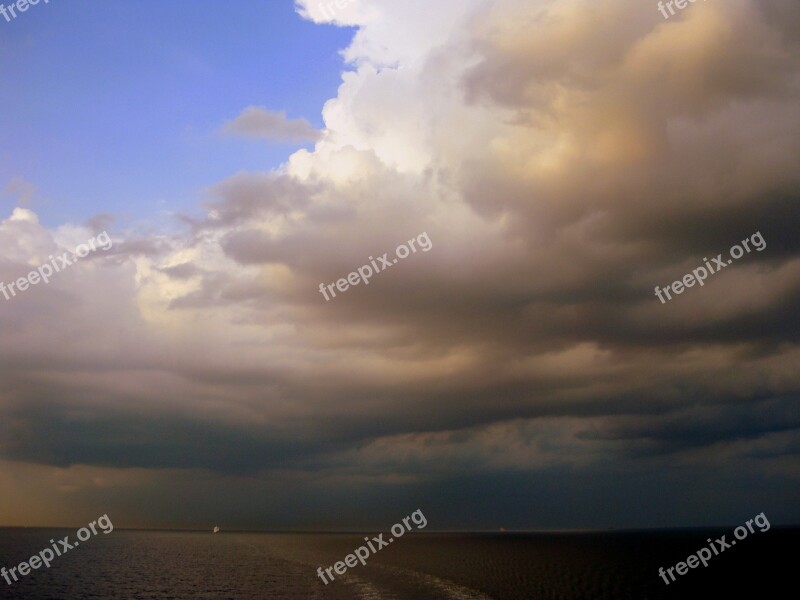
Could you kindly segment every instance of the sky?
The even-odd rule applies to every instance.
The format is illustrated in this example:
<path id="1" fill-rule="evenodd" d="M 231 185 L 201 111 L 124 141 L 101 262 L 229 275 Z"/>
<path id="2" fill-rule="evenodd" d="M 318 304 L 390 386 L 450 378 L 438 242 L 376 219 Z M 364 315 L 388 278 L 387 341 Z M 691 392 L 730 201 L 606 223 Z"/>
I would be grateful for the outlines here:
<path id="1" fill-rule="evenodd" d="M 325 8 L 315 0 L 120 2 L 50 0 L 0 25 L 0 280 L 6 287 L 85 243 L 85 257 L 0 302 L 0 526 L 73 526 L 107 513 L 117 527 L 288 530 L 379 530 L 420 508 L 434 530 L 649 528 L 738 524 L 763 511 L 773 524 L 800 524 L 800 241 L 800 7 L 792 0 L 735 0 L 695 3 L 665 20 L 654 4 L 633 0 L 354 0 Z M 698 266 L 712 272 L 697 286 Z M 372 279 L 352 275 L 369 265 Z"/>
<path id="2" fill-rule="evenodd" d="M 215 135 L 222 123 L 237 116 L 250 102 L 289 109 L 290 117 L 305 116 L 318 128 L 323 126 L 320 107 L 336 92 L 344 65 L 339 52 L 353 35 L 350 29 L 316 25 L 299 17 L 290 1 L 225 3 L 187 0 L 100 3 L 87 0 L 54 1 L 34 6 L 8 23 L 0 17 L 0 51 L 19 58 L 1 63 L 0 123 L 3 139 L 0 191 L 17 178 L 36 186 L 35 206 L 43 223 L 52 227 L 105 212 L 142 227 L 163 216 L 162 226 L 168 227 L 171 213 L 194 210 L 205 188 L 237 171 L 277 168 L 296 147 L 290 143 L 266 144 Z M 15 195 L 6 190 L 0 201 L 6 213 L 14 207 Z"/>

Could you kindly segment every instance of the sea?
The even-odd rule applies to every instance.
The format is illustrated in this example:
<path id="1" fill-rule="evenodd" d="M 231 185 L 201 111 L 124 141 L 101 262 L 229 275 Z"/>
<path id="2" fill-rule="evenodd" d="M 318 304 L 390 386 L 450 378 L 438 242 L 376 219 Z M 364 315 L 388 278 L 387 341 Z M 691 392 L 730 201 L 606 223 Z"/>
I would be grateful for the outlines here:
<path id="1" fill-rule="evenodd" d="M 325 585 L 316 570 L 334 565 L 378 533 L 321 534 L 118 530 L 91 537 L 55 560 L 49 568 L 40 567 L 10 585 L 0 578 L 0 598 L 36 600 L 81 599 L 211 599 L 510 600 L 644 600 L 668 598 L 717 600 L 728 596 L 764 600 L 798 597 L 796 564 L 800 542 L 800 528 L 774 528 L 751 534 L 712 558 L 666 584 L 657 570 L 678 564 L 723 534 L 728 543 L 734 538 L 731 529 L 536 533 L 407 533 L 360 564 Z M 75 542 L 75 529 L 0 528 L 0 567 L 13 567 L 65 536 Z"/>

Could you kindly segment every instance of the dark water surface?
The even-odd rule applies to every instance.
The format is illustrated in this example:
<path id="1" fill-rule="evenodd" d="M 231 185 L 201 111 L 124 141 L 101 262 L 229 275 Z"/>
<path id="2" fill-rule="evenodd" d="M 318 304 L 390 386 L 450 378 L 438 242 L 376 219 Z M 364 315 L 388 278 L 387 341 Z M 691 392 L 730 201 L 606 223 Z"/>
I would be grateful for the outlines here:
<path id="1" fill-rule="evenodd" d="M 658 568 L 673 566 L 724 533 L 730 542 L 732 530 L 532 534 L 408 534 L 369 558 L 366 567 L 359 565 L 325 586 L 316 575 L 317 566 L 329 567 L 363 544 L 364 533 L 349 535 L 163 532 L 118 530 L 91 538 L 53 562 L 49 569 L 42 567 L 9 586 L 0 578 L 0 598 L 43 600 L 96 598 L 165 599 L 229 599 L 500 600 L 641 600 L 660 598 L 717 599 L 727 595 L 760 599 L 798 597 L 795 573 L 800 530 L 773 528 L 764 533 L 757 531 L 727 550 L 667 586 L 658 575 Z M 0 528 L 0 566 L 9 569 L 49 546 L 49 539 L 75 538 L 75 530 Z"/>

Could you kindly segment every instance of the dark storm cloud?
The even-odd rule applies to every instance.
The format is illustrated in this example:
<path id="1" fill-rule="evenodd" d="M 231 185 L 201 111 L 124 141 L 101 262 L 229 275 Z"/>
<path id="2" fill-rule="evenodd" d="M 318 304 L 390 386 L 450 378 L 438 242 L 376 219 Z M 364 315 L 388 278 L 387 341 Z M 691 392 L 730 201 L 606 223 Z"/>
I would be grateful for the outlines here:
<path id="1" fill-rule="evenodd" d="M 5 442 L 2 446 L 4 456 L 9 459 L 65 467 L 82 464 L 104 467 L 168 469 L 204 468 L 232 474 L 252 473 L 291 465 L 302 457 L 319 451 L 319 447 L 332 441 L 317 437 L 298 437 L 295 433 L 239 424 L 233 425 L 219 422 L 194 420 L 186 415 L 162 415 L 155 420 L 152 415 L 109 409 L 101 411 L 86 410 L 78 414 L 57 405 L 43 404 L 7 411 L 2 429 Z"/>
<path id="2" fill-rule="evenodd" d="M 722 442 L 759 438 L 769 433 L 790 432 L 797 438 L 800 434 L 800 398 L 793 396 L 782 398 L 750 399 L 746 401 L 732 401 L 711 405 L 697 405 L 659 417 L 636 418 L 624 417 L 616 419 L 605 428 L 579 433 L 581 439 L 612 440 L 619 441 L 642 440 L 658 444 L 663 451 L 685 450 L 690 447 L 709 446 Z"/>

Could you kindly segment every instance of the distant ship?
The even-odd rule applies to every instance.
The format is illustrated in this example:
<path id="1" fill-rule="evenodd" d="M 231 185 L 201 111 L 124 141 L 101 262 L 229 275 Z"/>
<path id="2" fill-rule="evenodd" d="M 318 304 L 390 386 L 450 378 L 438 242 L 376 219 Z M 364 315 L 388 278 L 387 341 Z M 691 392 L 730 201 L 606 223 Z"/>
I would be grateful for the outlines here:
<path id="1" fill-rule="evenodd" d="M 213 529 L 213 533 L 217 534 L 220 530 L 220 528 L 219 527 L 215 525 Z"/>

